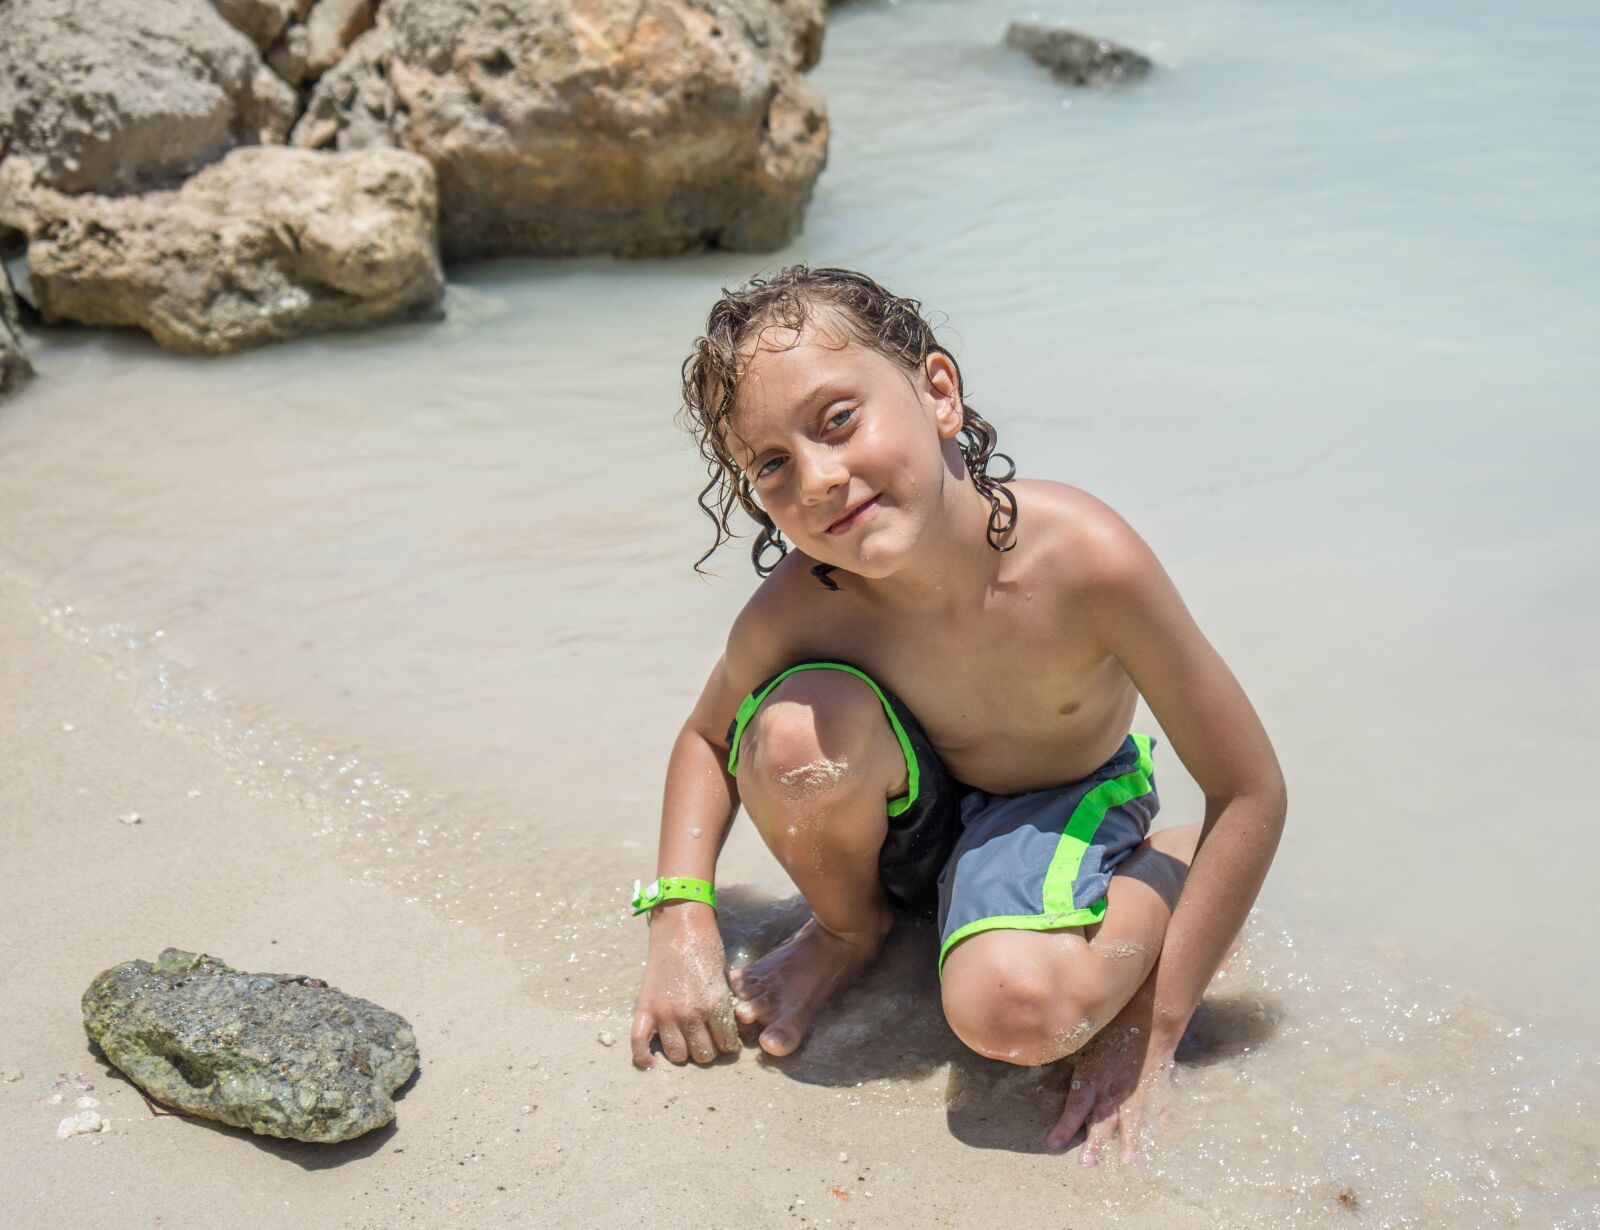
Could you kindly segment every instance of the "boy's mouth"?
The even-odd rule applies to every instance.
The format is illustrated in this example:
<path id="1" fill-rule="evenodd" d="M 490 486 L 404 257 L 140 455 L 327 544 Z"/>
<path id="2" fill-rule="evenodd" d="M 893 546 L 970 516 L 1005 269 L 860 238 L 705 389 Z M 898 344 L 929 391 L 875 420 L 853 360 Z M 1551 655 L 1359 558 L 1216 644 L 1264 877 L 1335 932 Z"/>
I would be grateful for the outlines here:
<path id="1" fill-rule="evenodd" d="M 881 496 L 874 495 L 847 510 L 845 514 L 829 525 L 826 532 L 830 534 L 842 533 L 850 529 L 861 520 L 868 511 L 876 505 Z"/>

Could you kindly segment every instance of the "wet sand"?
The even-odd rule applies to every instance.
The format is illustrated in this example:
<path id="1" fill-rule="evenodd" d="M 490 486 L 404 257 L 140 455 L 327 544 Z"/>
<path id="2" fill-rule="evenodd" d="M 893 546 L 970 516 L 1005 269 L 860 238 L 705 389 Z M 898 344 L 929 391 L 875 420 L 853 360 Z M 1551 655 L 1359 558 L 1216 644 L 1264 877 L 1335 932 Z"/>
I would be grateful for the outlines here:
<path id="1" fill-rule="evenodd" d="M 802 1084 L 749 1052 L 710 1071 L 635 1072 L 626 1061 L 626 1019 L 590 1020 L 542 1004 L 499 939 L 380 887 L 361 883 L 352 865 L 318 855 L 306 814 L 282 800 L 253 796 L 205 745 L 152 717 L 135 679 L 42 626 L 17 589 L 0 586 L 0 693 L 9 699 L 0 737 L 0 825 L 5 993 L 0 1000 L 0 1071 L 21 1069 L 20 1079 L 0 1085 L 0 1168 L 6 1175 L 7 1224 L 26 1228 L 83 1223 L 172 1228 L 609 1224 L 640 1216 L 656 1226 L 969 1224 L 1037 1215 L 1041 1192 L 1063 1225 L 1100 1204 L 1105 1185 L 1073 1186 L 1072 1160 L 1028 1152 L 959 1150 L 962 1182 L 946 1182 L 952 1160 L 942 1074 L 929 1075 L 933 1095 L 859 1114 L 856 1090 Z M 214 953 L 243 968 L 310 973 L 405 1014 L 417 1031 L 423 1061 L 391 1126 L 339 1147 L 279 1142 L 186 1117 L 153 1114 L 133 1086 L 93 1054 L 81 1027 L 78 999 L 96 972 L 126 959 L 151 959 L 168 944 Z M 92 1083 L 109 1131 L 59 1141 L 55 1127 L 74 1107 L 40 1100 L 73 1072 Z M 1157 1217 L 1122 1224 L 1210 1225 L 1201 1212 L 1175 1201 Z"/>

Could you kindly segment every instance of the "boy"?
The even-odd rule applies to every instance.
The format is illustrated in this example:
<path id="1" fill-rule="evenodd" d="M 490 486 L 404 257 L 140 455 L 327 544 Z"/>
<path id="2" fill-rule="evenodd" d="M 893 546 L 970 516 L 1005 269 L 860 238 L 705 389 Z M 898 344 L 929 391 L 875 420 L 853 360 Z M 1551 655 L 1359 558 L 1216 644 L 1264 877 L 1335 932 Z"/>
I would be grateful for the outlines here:
<path id="1" fill-rule="evenodd" d="M 995 430 L 965 403 L 959 370 L 912 302 L 851 271 L 795 267 L 722 297 L 684 370 L 685 407 L 712 476 L 699 498 L 725 542 L 736 503 L 761 527 L 752 554 L 764 581 L 742 612 L 670 756 L 656 882 L 634 900 L 650 917 L 650 948 L 632 1032 L 634 1062 L 649 1067 L 653 1038 L 670 1061 L 706 1063 L 739 1049 L 738 1026 L 760 1027 L 759 1044 L 775 1057 L 793 1052 L 821 1007 L 875 961 L 899 906 L 938 914 L 942 1008 L 955 1034 L 986 1057 L 1035 1066 L 1080 1051 L 1067 1103 L 1047 1142 L 1057 1149 L 1088 1128 L 1080 1160 L 1093 1165 L 1115 1134 L 1130 1160 L 1152 1088 L 1258 893 L 1284 824 L 1286 789 L 1268 738 L 1238 683 L 1200 633 L 1151 551 L 1116 514 L 1082 490 L 991 475 Z M 811 908 L 813 918 L 767 956 L 728 976 L 714 913 L 714 863 L 740 802 Z M 1128 729 L 1142 694 L 1207 798 L 1204 823 L 1146 836 L 1156 808 L 1149 739 Z"/>

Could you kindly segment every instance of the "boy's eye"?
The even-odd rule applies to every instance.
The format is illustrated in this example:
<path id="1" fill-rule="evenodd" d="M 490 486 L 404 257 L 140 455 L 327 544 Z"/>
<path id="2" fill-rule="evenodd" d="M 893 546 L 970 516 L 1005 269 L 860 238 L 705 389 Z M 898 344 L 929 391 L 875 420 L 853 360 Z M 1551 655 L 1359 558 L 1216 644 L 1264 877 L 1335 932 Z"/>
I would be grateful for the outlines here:
<path id="1" fill-rule="evenodd" d="M 837 428 L 844 425 L 856 411 L 856 407 L 850 407 L 836 413 L 827 420 L 827 426 L 831 429 Z"/>
<path id="2" fill-rule="evenodd" d="M 759 480 L 776 472 L 785 459 L 781 457 L 774 457 L 766 461 L 756 470 L 755 478 Z"/>

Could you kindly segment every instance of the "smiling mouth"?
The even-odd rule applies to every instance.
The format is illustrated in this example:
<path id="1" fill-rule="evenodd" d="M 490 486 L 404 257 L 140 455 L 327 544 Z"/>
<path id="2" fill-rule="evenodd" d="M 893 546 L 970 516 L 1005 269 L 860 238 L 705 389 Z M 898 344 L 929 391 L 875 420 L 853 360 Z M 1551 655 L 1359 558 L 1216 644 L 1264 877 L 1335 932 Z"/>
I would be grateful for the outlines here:
<path id="1" fill-rule="evenodd" d="M 881 496 L 876 495 L 855 506 L 826 528 L 829 534 L 838 534 L 846 531 L 858 523 L 869 510 L 876 505 Z"/>

